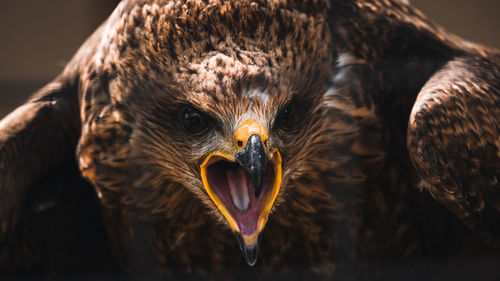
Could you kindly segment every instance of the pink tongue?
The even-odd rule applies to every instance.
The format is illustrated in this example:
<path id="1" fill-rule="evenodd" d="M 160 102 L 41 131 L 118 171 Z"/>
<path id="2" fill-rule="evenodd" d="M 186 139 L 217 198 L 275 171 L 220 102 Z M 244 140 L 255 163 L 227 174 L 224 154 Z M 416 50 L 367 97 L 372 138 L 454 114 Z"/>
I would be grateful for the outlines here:
<path id="1" fill-rule="evenodd" d="M 242 168 L 238 168 L 236 169 L 228 169 L 226 175 L 232 202 L 236 209 L 243 215 L 248 209 L 250 200 L 248 187 L 247 180 L 246 176 Z"/>

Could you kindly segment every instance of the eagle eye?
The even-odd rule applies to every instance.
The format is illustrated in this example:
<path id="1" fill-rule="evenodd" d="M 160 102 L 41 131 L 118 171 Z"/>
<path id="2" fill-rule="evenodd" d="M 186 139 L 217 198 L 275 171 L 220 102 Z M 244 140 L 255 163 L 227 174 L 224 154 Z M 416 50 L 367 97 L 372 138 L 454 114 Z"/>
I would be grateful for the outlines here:
<path id="1" fill-rule="evenodd" d="M 276 116 L 274 124 L 276 126 L 284 127 L 288 127 L 289 124 L 291 120 L 290 116 L 290 112 L 289 105 L 286 105 L 280 109 Z"/>
<path id="2" fill-rule="evenodd" d="M 181 113 L 181 120 L 183 125 L 186 130 L 187 131 L 192 134 L 199 134 L 203 132 L 207 128 L 209 124 L 209 120 L 204 114 L 192 107 L 186 107 Z"/>

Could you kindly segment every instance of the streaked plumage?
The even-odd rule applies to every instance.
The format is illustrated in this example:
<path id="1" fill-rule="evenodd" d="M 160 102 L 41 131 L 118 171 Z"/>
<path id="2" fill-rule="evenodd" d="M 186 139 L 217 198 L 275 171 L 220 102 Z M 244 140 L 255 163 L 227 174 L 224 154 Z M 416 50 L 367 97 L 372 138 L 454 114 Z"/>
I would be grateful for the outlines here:
<path id="1" fill-rule="evenodd" d="M 398 259 L 403 276 L 440 273 L 441 269 L 415 271 L 426 259 L 437 256 L 444 260 L 464 253 L 466 248 L 495 253 L 499 235 L 498 175 L 500 171 L 500 52 L 456 38 L 427 20 L 419 11 L 400 1 L 363 0 L 353 1 L 129 1 L 123 1 L 111 16 L 80 49 L 61 75 L 0 123 L 0 270 L 13 272 L 26 271 L 43 272 L 129 270 L 218 280 L 222 278 L 265 279 L 388 279 L 395 273 L 383 265 Z M 237 233 L 243 248 L 253 246 L 261 235 L 257 264 L 247 249 L 245 262 L 231 231 Z M 266 155 L 269 162 L 240 157 L 247 149 L 252 157 Z M 249 198 L 234 190 L 238 179 L 242 181 Z M 249 167 L 257 162 L 264 166 L 260 176 Z M 210 173 L 229 177 L 224 184 L 218 183 Z M 237 133 L 248 123 L 253 133 Z M 183 118 L 198 118 L 202 118 L 186 124 Z M 245 213 L 257 209 L 257 217 Z M 266 208 L 272 208 L 268 222 Z"/>

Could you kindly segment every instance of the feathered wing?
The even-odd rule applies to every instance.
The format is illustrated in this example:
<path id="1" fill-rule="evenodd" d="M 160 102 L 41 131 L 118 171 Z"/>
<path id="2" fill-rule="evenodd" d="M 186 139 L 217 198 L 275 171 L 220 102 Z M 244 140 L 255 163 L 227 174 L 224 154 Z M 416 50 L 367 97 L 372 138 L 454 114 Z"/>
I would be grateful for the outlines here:
<path id="1" fill-rule="evenodd" d="M 397 1 L 357 1 L 352 10 L 362 15 L 357 18 L 357 25 L 353 24 L 347 26 L 357 27 L 362 40 L 357 46 L 367 42 L 380 47 L 376 51 L 380 62 L 374 67 L 382 72 L 382 83 L 375 86 L 382 92 L 380 113 L 392 131 L 391 140 L 396 140 L 406 133 L 406 144 L 410 159 L 420 179 L 420 187 L 428 192 L 441 204 L 447 208 L 470 228 L 486 237 L 491 242 L 500 242 L 500 53 L 496 50 L 472 43 L 453 35 L 431 21 L 411 6 Z M 391 152 L 399 157 L 403 150 L 396 152 L 391 144 Z M 355 28 L 345 34 L 356 34 Z M 378 9 L 369 9 L 375 3 Z M 374 32 L 369 26 L 377 26 Z"/>
<path id="2" fill-rule="evenodd" d="M 2 247 L 2 243 L 11 243 L 9 238 L 16 227 L 25 198 L 30 189 L 45 173 L 49 172 L 74 150 L 78 136 L 79 127 L 78 104 L 74 85 L 64 77 L 60 77 L 39 91 L 28 101 L 6 117 L 0 123 L 0 248 L 7 251 L 8 246 Z M 0 250 L 0 262 L 3 256 L 7 255 Z"/>
<path id="3" fill-rule="evenodd" d="M 411 160 L 421 178 L 421 188 L 429 191 L 433 197 L 461 219 L 464 223 L 475 231 L 483 235 L 491 242 L 498 242 L 500 237 L 500 66 L 500 54 L 488 50 L 477 55 L 473 54 L 456 58 L 446 63 L 432 75 L 421 90 L 413 107 L 408 126 L 407 143 Z"/>
<path id="4" fill-rule="evenodd" d="M 0 121 L 0 273 L 19 270 L 33 266 L 40 260 L 41 251 L 45 251 L 44 258 L 50 263 L 67 264 L 71 262 L 61 260 L 57 261 L 51 260 L 49 251 L 56 252 L 72 244 L 64 242 L 72 235 L 76 235 L 74 239 L 80 239 L 86 235 L 91 236 L 95 234 L 84 230 L 82 222 L 99 226 L 99 217 L 95 195 L 89 185 L 83 180 L 78 172 L 75 153 L 81 129 L 79 102 L 79 93 L 82 78 L 80 73 L 92 60 L 103 29 L 101 27 L 81 48 L 59 76 L 37 92 L 26 102 Z M 76 250 L 68 248 L 66 251 Z"/>

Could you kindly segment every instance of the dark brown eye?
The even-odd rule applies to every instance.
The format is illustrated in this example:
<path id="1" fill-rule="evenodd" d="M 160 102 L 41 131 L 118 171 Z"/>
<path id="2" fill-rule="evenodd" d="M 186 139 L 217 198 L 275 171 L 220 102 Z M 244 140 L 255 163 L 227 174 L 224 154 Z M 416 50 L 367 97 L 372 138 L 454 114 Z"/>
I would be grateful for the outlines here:
<path id="1" fill-rule="evenodd" d="M 274 126 L 281 127 L 287 127 L 290 125 L 291 119 L 289 105 L 285 105 L 284 107 L 280 109 L 280 110 L 277 114 L 274 122 Z"/>
<path id="2" fill-rule="evenodd" d="M 208 126 L 209 124 L 209 120 L 204 114 L 197 110 L 191 107 L 188 107 L 183 110 L 181 114 L 181 119 L 184 127 L 189 133 L 194 134 L 199 134 L 203 132 Z"/>

